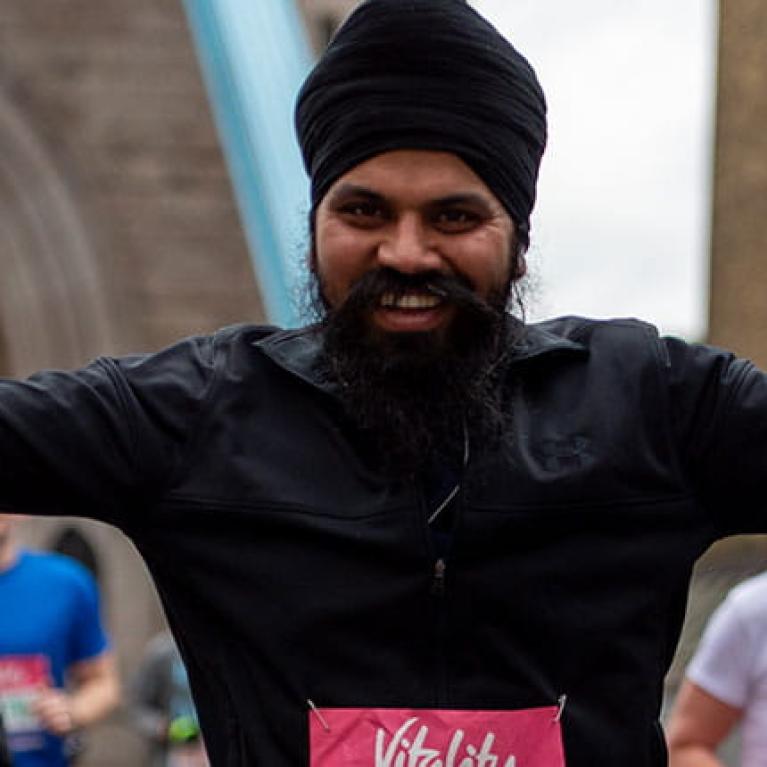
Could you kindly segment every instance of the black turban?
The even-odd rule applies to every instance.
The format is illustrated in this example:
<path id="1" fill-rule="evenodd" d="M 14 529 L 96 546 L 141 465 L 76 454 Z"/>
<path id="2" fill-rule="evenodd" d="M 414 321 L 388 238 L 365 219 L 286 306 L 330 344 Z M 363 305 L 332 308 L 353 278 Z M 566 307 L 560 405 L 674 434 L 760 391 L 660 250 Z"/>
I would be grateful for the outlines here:
<path id="1" fill-rule="evenodd" d="M 335 36 L 299 92 L 296 109 L 296 128 L 307 172 L 311 178 L 313 211 L 334 181 L 356 165 L 377 154 L 398 149 L 426 149 L 452 152 L 462 158 L 496 195 L 519 228 L 525 242 L 535 200 L 537 173 L 546 142 L 546 106 L 543 92 L 530 65 L 496 29 L 463 0 L 367 0 L 359 5 Z"/>

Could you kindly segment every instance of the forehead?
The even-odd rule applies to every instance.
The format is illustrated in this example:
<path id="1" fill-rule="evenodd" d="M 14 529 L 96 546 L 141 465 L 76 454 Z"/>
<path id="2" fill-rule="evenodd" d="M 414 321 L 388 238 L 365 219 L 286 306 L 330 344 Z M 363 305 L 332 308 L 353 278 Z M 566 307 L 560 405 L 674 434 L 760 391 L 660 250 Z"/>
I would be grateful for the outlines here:
<path id="1" fill-rule="evenodd" d="M 395 197 L 407 199 L 437 199 L 458 194 L 482 195 L 489 203 L 501 207 L 500 203 L 485 182 L 457 155 L 447 152 L 423 150 L 397 150 L 379 154 L 360 163 L 339 177 L 330 188 L 326 199 L 346 189 L 361 187 L 386 197 Z"/>

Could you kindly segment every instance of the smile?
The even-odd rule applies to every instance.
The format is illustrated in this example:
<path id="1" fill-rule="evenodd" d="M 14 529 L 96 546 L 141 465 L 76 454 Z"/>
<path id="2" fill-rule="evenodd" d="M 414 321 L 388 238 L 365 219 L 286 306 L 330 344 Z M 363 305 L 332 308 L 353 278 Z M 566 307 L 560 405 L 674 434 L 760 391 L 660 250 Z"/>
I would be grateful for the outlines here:
<path id="1" fill-rule="evenodd" d="M 418 293 L 407 293 L 400 295 L 393 293 L 386 293 L 381 297 L 380 306 L 384 308 L 390 308 L 412 310 L 419 310 L 435 308 L 440 305 L 444 300 L 440 297 L 432 294 Z"/>

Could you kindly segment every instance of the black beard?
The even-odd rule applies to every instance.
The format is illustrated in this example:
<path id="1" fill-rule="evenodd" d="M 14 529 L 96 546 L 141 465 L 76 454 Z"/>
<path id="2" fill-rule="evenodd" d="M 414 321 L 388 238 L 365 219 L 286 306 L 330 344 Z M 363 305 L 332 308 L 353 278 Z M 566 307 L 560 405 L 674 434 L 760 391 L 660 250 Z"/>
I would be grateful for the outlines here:
<path id="1" fill-rule="evenodd" d="M 513 342 L 524 326 L 506 313 L 506 292 L 481 300 L 461 279 L 436 273 L 411 276 L 386 268 L 367 273 L 353 288 L 341 307 L 327 310 L 323 320 L 325 373 L 340 385 L 346 410 L 374 445 L 382 469 L 398 475 L 415 473 L 431 463 L 442 461 L 460 465 L 467 437 L 473 445 L 504 448 L 509 436 L 510 409 L 504 395 L 504 380 Z M 384 294 L 402 295 L 411 290 L 438 295 L 455 310 L 448 326 L 432 333 L 387 333 L 373 326 L 370 316 Z"/>

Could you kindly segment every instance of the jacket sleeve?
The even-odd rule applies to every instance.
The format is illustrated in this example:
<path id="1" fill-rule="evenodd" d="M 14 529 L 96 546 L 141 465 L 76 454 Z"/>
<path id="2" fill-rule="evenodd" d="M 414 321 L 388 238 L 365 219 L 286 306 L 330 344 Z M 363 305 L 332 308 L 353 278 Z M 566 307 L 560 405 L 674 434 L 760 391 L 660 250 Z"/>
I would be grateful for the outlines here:
<path id="1" fill-rule="evenodd" d="M 88 516 L 119 524 L 122 513 L 151 503 L 166 482 L 187 441 L 213 378 L 212 339 L 189 339 L 156 354 L 115 359 L 103 358 L 76 372 L 48 371 L 37 374 L 24 381 L 0 380 L 0 509 L 10 512 Z"/>
<path id="2" fill-rule="evenodd" d="M 722 535 L 767 532 L 767 374 L 748 361 L 723 350 L 708 346 L 687 344 L 677 339 L 663 339 L 669 373 L 673 425 L 684 469 L 694 492 Z"/>

